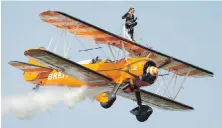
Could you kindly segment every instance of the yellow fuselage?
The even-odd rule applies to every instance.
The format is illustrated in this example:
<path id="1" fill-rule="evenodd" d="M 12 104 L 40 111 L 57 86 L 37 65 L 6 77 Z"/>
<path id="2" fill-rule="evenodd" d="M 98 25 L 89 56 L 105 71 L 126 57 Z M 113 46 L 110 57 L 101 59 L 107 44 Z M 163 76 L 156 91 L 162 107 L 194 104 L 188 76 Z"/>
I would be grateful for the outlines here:
<path id="1" fill-rule="evenodd" d="M 111 62 L 104 60 L 97 62 L 93 64 L 81 64 L 84 66 L 90 69 L 98 72 L 110 78 L 116 83 L 121 83 L 135 78 L 135 76 L 141 76 L 143 73 L 144 64 L 151 59 L 147 58 L 129 58 L 127 61 L 124 59 L 115 62 Z M 81 81 L 72 77 L 66 75 L 62 73 L 55 70 L 54 70 L 50 72 L 33 73 L 25 72 L 24 76 L 25 80 L 34 84 L 39 84 L 43 86 L 52 85 L 65 86 L 78 87 L 83 85 L 85 84 Z M 39 63 L 38 63 L 38 65 L 45 66 Z"/>

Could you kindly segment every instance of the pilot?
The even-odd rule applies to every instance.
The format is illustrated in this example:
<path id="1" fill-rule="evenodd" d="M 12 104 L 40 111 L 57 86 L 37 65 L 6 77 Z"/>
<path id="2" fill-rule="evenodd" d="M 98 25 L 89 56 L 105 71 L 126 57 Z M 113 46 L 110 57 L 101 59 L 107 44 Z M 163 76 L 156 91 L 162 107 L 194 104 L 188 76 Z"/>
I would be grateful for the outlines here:
<path id="1" fill-rule="evenodd" d="M 136 19 L 137 21 L 137 16 L 134 20 L 134 15 L 135 9 L 132 7 L 131 7 L 128 12 L 124 15 L 123 14 L 122 19 L 126 19 L 125 22 L 125 26 L 128 31 L 129 35 L 130 35 L 132 40 L 135 42 L 134 37 L 134 28 L 137 24 Z"/>
<path id="2" fill-rule="evenodd" d="M 92 59 L 92 64 L 96 63 L 102 60 L 98 58 L 100 57 L 98 56 L 94 59 Z"/>

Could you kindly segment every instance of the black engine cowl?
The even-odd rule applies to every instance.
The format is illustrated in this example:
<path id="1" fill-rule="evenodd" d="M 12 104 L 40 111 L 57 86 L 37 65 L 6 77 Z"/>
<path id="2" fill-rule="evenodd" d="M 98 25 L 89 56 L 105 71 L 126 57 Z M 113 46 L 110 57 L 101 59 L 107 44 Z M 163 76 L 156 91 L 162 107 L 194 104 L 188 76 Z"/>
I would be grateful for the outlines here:
<path id="1" fill-rule="evenodd" d="M 156 66 L 155 62 L 151 61 L 149 61 L 145 63 L 143 70 L 142 80 L 150 84 L 153 84 L 157 78 L 157 75 L 153 76 L 155 75 L 151 75 L 151 73 L 147 72 L 147 69 L 150 67 L 156 67 Z"/>

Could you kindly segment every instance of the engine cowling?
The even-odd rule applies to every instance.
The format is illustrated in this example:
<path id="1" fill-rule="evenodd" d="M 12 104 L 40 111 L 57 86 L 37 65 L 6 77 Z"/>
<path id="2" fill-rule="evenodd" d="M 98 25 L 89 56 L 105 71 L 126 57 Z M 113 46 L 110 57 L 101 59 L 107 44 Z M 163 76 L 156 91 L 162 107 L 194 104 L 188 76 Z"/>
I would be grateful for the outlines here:
<path id="1" fill-rule="evenodd" d="M 156 66 L 156 63 L 151 60 L 148 60 L 148 61 L 141 63 L 136 63 L 130 67 L 138 67 L 137 68 L 137 70 L 130 70 L 130 74 L 131 73 L 138 76 L 140 80 L 136 79 L 133 81 L 132 81 L 135 86 L 149 86 L 153 84 L 156 80 L 158 76 L 159 70 Z M 126 93 L 133 92 L 133 88 L 130 83 L 129 85 L 122 89 Z M 132 69 L 134 68 L 130 68 Z"/>
<path id="2" fill-rule="evenodd" d="M 143 71 L 142 80 L 150 84 L 153 84 L 157 78 L 159 70 L 156 66 L 156 64 L 152 61 L 147 61 L 144 66 L 143 69 Z"/>

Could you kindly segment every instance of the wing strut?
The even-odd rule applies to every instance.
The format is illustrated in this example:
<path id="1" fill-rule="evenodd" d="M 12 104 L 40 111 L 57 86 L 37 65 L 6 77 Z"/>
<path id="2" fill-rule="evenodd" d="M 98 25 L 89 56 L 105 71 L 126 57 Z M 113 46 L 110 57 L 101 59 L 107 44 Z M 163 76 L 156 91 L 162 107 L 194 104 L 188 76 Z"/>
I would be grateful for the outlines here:
<path id="1" fill-rule="evenodd" d="M 51 39 L 47 48 L 48 51 L 50 47 L 53 39 L 53 37 L 51 37 Z"/>
<path id="2" fill-rule="evenodd" d="M 77 34 L 78 30 L 80 24 L 77 24 L 77 27 L 75 28 L 73 40 L 76 36 L 76 32 Z M 72 45 L 72 43 L 70 43 L 70 45 L 65 56 L 66 57 L 67 57 L 69 52 Z"/>
<path id="3" fill-rule="evenodd" d="M 58 39 L 56 43 L 55 47 L 53 51 L 55 53 L 57 49 L 58 45 L 60 41 L 60 39 Z M 64 30 L 63 28 L 60 36 L 60 38 L 63 36 Z"/>
<path id="4" fill-rule="evenodd" d="M 67 18 L 65 18 L 65 22 L 64 27 L 65 31 L 64 36 L 64 57 L 66 57 L 66 34 L 67 22 Z"/>
<path id="5" fill-rule="evenodd" d="M 126 52 L 123 41 L 121 41 L 121 45 L 123 50 L 125 60 L 127 61 Z"/>
<path id="6" fill-rule="evenodd" d="M 116 59 L 114 55 L 110 45 L 108 44 L 109 49 L 113 57 L 114 61 L 116 61 Z"/>
<path id="7" fill-rule="evenodd" d="M 189 70 L 184 78 L 178 91 L 174 98 L 174 100 L 175 100 L 180 91 L 183 87 L 183 85 L 191 70 Z"/>
<path id="8" fill-rule="evenodd" d="M 175 86 L 177 85 L 177 81 L 180 79 L 176 77 L 178 76 L 177 74 L 178 70 L 175 70 L 171 77 L 168 78 L 170 78 L 168 82 L 167 78 L 166 80 L 164 76 L 161 76 L 161 80 L 160 82 L 158 78 L 157 81 L 157 82 L 159 86 L 157 89 L 156 93 L 154 94 L 160 95 L 160 89 L 161 91 L 162 87 L 166 87 L 165 88 L 163 91 L 163 95 L 167 95 L 165 96 L 168 97 L 170 99 L 175 100 L 183 87 L 183 85 L 185 82 L 187 78 L 191 72 L 193 70 L 189 70 L 186 74 L 181 80 L 178 85 L 179 86 Z M 171 91 L 168 89 L 172 88 L 173 92 L 169 92 Z"/>

